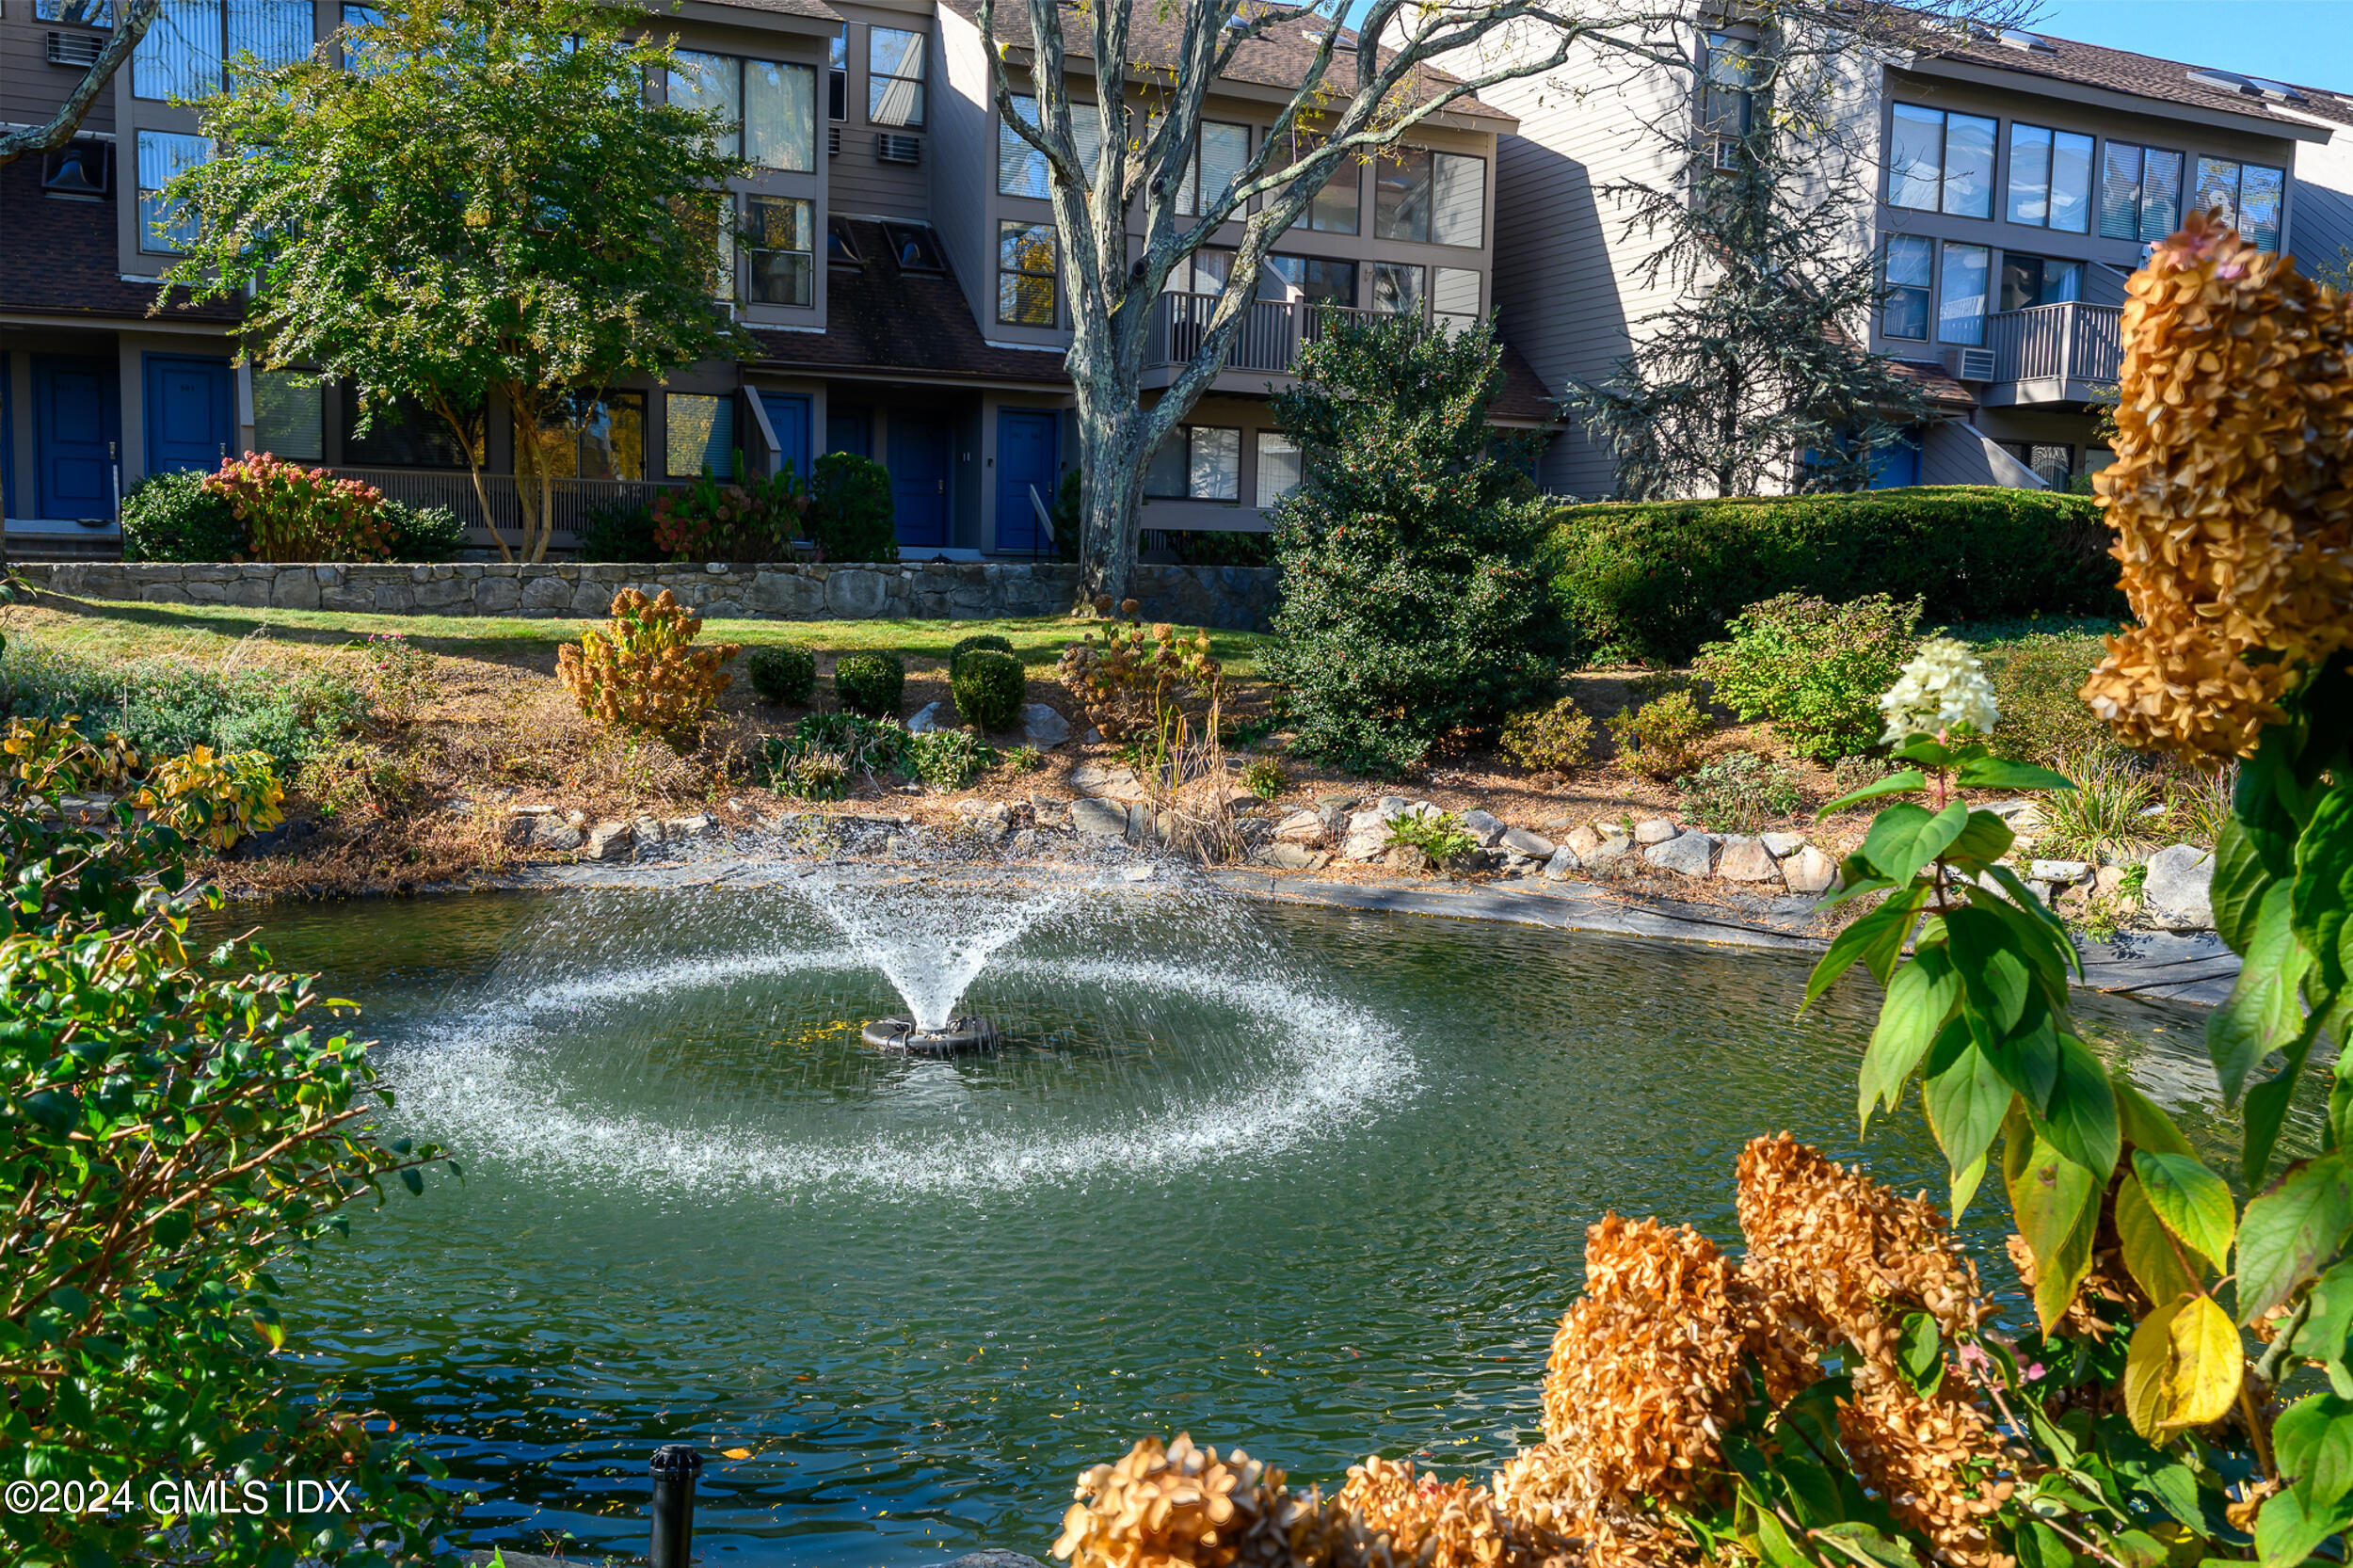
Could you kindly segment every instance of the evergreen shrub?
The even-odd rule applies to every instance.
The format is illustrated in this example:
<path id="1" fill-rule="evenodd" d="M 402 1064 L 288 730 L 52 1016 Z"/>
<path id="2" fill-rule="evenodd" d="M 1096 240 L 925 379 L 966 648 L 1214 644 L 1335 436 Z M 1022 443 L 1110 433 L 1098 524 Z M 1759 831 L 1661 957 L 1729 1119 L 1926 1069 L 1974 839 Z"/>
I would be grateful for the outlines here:
<path id="1" fill-rule="evenodd" d="M 868 650 L 842 655 L 837 662 L 835 675 L 836 696 L 841 709 L 874 717 L 896 717 L 902 705 L 905 668 L 900 654 L 886 650 Z"/>
<path id="2" fill-rule="evenodd" d="M 453 560 L 465 544 L 465 524 L 452 509 L 441 506 L 419 506 L 388 499 L 383 504 L 387 532 L 386 545 L 392 560 L 404 563 L 436 563 Z"/>
<path id="3" fill-rule="evenodd" d="M 229 499 L 205 486 L 202 473 L 186 472 L 152 474 L 139 481 L 123 496 L 120 511 L 123 559 L 127 562 L 226 562 L 242 556 L 246 548 L 246 529 L 233 514 Z"/>
<path id="4" fill-rule="evenodd" d="M 2106 653 L 2105 639 L 2090 634 L 2032 634 L 1979 650 L 1994 686 L 2000 721 L 1990 742 L 1997 757 L 2052 766 L 2062 757 L 2099 757 L 2121 749 L 2108 728 L 2096 717 L 2079 695 Z"/>
<path id="5" fill-rule="evenodd" d="M 809 483 L 809 505 L 803 521 L 823 560 L 832 562 L 884 563 L 899 559 L 895 530 L 895 503 L 887 468 L 870 459 L 851 453 L 828 453 L 815 459 Z"/>
<path id="6" fill-rule="evenodd" d="M 1730 622 L 1728 640 L 1703 647 L 1693 667 L 1711 685 L 1716 700 L 1733 709 L 1745 723 L 1766 718 L 1792 753 L 1827 763 L 1870 749 L 1883 728 L 1878 696 L 1895 683 L 1902 665 L 1918 648 L 1919 602 L 1902 605 L 1878 594 L 1840 605 L 1789 592 L 1750 606 Z"/>
<path id="7" fill-rule="evenodd" d="M 815 675 L 815 656 L 808 649 L 794 647 L 764 646 L 752 648 L 746 659 L 747 673 L 755 693 L 765 702 L 776 705 L 807 706 L 812 697 Z"/>
<path id="8" fill-rule="evenodd" d="M 1595 728 L 1592 717 L 1583 712 L 1572 697 L 1564 697 L 1550 706 L 1527 709 L 1513 715 L 1503 726 L 1499 739 L 1501 749 L 1518 764 L 1534 772 L 1567 776 L 1591 763 Z"/>
<path id="9" fill-rule="evenodd" d="M 1619 761 L 1630 771 L 1659 778 L 1672 777 L 1689 769 L 1697 757 L 1697 747 L 1714 727 L 1687 688 L 1680 688 L 1612 715 L 1607 723 L 1617 748 Z"/>
<path id="10" fill-rule="evenodd" d="M 2124 605 L 2099 503 L 2088 496 L 1990 487 L 1943 487 L 1803 496 L 1577 505 L 1555 514 L 1555 537 L 1562 563 L 1554 584 L 1584 647 L 1597 658 L 1681 662 L 1721 631 L 1741 609 L 1763 599 L 1792 591 L 1836 603 L 1873 594 L 1922 601 L 1930 620 L 1977 621 L 2034 615 L 2122 616 Z"/>
<path id="11" fill-rule="evenodd" d="M 1012 653 L 983 647 L 965 652 L 952 666 L 951 686 L 958 712 L 966 722 L 986 731 L 1008 729 L 1018 721 L 1027 692 L 1023 666 Z"/>
<path id="12" fill-rule="evenodd" d="M 1016 651 L 1007 637 L 993 633 L 981 633 L 963 638 L 953 645 L 949 663 L 952 677 L 967 654 L 977 648 L 991 649 L 1011 655 Z"/>
<path id="13" fill-rule="evenodd" d="M 655 516 L 650 504 L 606 502 L 588 508 L 577 538 L 580 560 L 586 563 L 621 564 L 650 564 L 668 558 L 655 541 Z"/>

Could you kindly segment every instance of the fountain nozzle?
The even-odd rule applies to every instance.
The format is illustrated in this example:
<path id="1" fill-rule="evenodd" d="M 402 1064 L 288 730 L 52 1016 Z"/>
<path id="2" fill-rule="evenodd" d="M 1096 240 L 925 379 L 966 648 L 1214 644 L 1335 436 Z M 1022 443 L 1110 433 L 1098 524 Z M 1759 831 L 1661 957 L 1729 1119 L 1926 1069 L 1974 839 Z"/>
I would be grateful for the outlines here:
<path id="1" fill-rule="evenodd" d="M 921 1030 L 908 1017 L 879 1018 L 866 1025 L 861 1034 L 866 1045 L 876 1049 L 938 1056 L 996 1048 L 1000 1040 L 993 1020 L 958 1015 L 938 1030 Z"/>

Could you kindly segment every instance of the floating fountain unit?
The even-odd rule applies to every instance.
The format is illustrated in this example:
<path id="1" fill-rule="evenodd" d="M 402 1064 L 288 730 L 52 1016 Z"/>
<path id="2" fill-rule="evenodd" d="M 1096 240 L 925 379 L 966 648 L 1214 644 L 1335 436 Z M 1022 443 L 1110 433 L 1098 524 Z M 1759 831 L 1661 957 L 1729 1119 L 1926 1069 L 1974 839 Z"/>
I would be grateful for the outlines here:
<path id="1" fill-rule="evenodd" d="M 861 1034 L 866 1045 L 877 1049 L 932 1056 L 944 1056 L 996 1048 L 1000 1043 L 999 1032 L 991 1019 L 968 1016 L 954 1016 L 937 1029 L 920 1029 L 913 1018 L 885 1017 L 867 1024 Z"/>

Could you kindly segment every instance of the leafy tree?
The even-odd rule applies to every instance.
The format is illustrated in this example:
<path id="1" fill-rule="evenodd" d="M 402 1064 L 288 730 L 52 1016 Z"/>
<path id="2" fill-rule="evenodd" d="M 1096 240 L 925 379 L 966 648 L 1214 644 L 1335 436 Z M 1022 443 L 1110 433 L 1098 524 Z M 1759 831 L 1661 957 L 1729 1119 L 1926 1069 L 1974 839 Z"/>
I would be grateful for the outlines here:
<path id="1" fill-rule="evenodd" d="M 68 145 L 78 132 L 92 105 L 136 47 L 161 9 L 163 0 L 120 0 L 117 22 L 100 52 L 47 121 L 40 125 L 11 128 L 0 133 L 0 168 L 28 153 L 50 152 Z"/>
<path id="2" fill-rule="evenodd" d="M 1567 630 L 1547 583 L 1547 507 L 1522 469 L 1533 439 L 1503 438 L 1487 424 L 1486 409 L 1502 384 L 1501 347 L 1486 325 L 1449 335 L 1405 320 L 1328 314 L 1302 360 L 1298 386 L 1274 397 L 1275 419 L 1304 451 L 1304 483 L 1273 508 L 1274 539 L 1286 590 L 1273 625 L 1279 640 L 1266 663 L 1288 688 L 1298 749 L 1380 773 L 1414 766 L 1448 730 L 1492 723 L 1548 694 Z"/>
<path id="3" fill-rule="evenodd" d="M 725 181 L 739 166 L 715 151 L 716 115 L 647 101 L 643 83 L 675 57 L 627 11 L 584 0 L 402 0 L 340 35 L 349 70 L 318 56 L 238 78 L 234 89 L 199 106 L 219 155 L 178 176 L 165 193 L 196 218 L 200 235 L 167 279 L 196 299 L 253 295 L 246 309 L 249 350 L 262 365 L 300 367 L 352 383 L 364 415 L 413 397 L 457 431 L 488 518 L 474 411 L 497 400 L 513 418 L 522 535 L 507 559 L 544 560 L 551 534 L 552 455 L 589 414 L 598 392 L 624 376 L 653 376 L 741 349 L 744 336 L 713 308 Z"/>

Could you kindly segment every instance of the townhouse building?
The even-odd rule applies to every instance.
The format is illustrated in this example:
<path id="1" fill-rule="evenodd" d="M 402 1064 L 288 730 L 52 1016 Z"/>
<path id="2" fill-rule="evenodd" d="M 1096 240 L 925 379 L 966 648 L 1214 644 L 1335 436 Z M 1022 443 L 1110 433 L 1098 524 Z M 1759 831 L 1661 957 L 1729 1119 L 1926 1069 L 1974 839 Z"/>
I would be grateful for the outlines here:
<path id="1" fill-rule="evenodd" d="M 1048 508 L 1078 451 L 1064 354 L 1071 331 L 1040 160 L 996 115 L 972 0 L 684 0 L 657 24 L 678 40 L 680 67 L 648 91 L 723 111 L 748 172 L 731 184 L 744 242 L 728 260 L 730 308 L 759 346 L 750 358 L 605 390 L 578 430 L 554 439 L 560 550 L 590 508 L 746 463 L 768 472 L 839 450 L 872 456 L 889 470 L 903 553 L 973 556 L 1050 552 Z M 173 217 L 153 196 L 173 171 L 210 154 L 186 101 L 221 88 L 225 62 L 248 52 L 268 63 L 339 45 L 337 29 L 370 13 L 340 0 L 173 0 L 71 148 L 0 169 L 0 480 L 11 551 L 40 554 L 111 547 L 118 497 L 149 472 L 203 468 L 248 448 L 331 467 L 403 499 L 452 505 L 490 544 L 455 433 L 414 409 L 379 417 L 363 432 L 342 388 L 237 363 L 234 311 L 219 305 L 150 312 L 154 279 L 173 260 Z M 1289 383 L 1320 306 L 1415 316 L 1444 329 L 1493 309 L 1498 141 L 1515 123 L 1493 105 L 1465 100 L 1433 119 L 1396 157 L 1347 168 L 1277 247 L 1227 367 L 1153 465 L 1143 524 L 1149 530 L 1263 530 L 1265 506 L 1298 478 L 1298 453 L 1273 428 L 1268 396 Z M 109 0 L 0 0 L 0 121 L 35 122 L 63 97 L 113 21 Z M 1213 93 L 1187 189 L 1228 180 L 1265 140 L 1317 43 L 1303 32 L 1247 43 Z M 1202 253 L 1158 304 L 1148 399 L 1173 380 L 1223 286 L 1239 224 Z M 1544 426 L 1551 402 L 1526 360 L 1512 352 L 1498 422 Z M 490 472 L 511 474 L 518 431 L 492 407 L 479 437 Z M 1148 115 L 1158 84 L 1141 70 L 1116 88 Z M 1073 72 L 1087 70 L 1082 14 L 1071 8 Z M 490 484 L 491 513 L 512 520 L 512 479 Z M 1175 37 L 1154 38 L 1148 24 L 1135 53 L 1169 58 Z M 1074 98 L 1096 99 L 1097 84 L 1073 80 Z"/>
<path id="2" fill-rule="evenodd" d="M 2353 97 L 2020 31 L 1953 35 L 1949 44 L 1865 62 L 1843 106 L 1851 153 L 1876 200 L 1850 222 L 1825 222 L 1824 245 L 1872 247 L 1890 295 L 1868 327 L 1870 348 L 1899 362 L 1945 417 L 1881 464 L 1880 484 L 1985 483 L 2063 488 L 2112 459 L 2098 433 L 2097 396 L 2119 374 L 2122 285 L 2147 250 L 2194 209 L 2219 210 L 2265 250 L 2297 249 L 2307 225 L 2324 260 L 2353 236 L 2345 191 L 2353 188 Z M 1695 11 L 1692 25 L 1702 78 L 1685 115 L 1667 76 L 1589 52 L 1560 75 L 1492 87 L 1485 95 L 1521 121 L 1500 143 L 1501 179 L 1509 194 L 1497 232 L 1497 294 L 1503 326 L 1548 385 L 1601 381 L 1641 337 L 1644 319 L 1672 304 L 1679 280 L 1641 279 L 1647 238 L 1627 232 L 1607 188 L 1627 181 L 1662 188 L 1683 166 L 1653 126 L 1737 120 L 1748 112 L 1737 61 L 1756 41 Z M 1615 480 L 1609 455 L 1566 427 L 1548 447 L 1540 477 L 1556 493 L 1608 495 Z"/>

